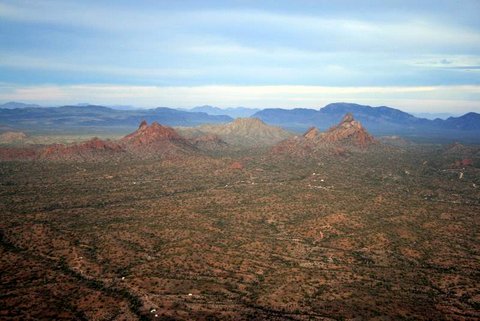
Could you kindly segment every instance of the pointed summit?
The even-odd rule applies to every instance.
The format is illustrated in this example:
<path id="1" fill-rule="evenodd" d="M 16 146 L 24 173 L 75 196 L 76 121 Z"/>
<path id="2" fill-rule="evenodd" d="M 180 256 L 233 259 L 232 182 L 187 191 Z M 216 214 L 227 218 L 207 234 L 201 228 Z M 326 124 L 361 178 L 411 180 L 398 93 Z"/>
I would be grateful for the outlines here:
<path id="1" fill-rule="evenodd" d="M 149 126 L 146 121 L 142 121 L 138 129 L 134 132 L 128 135 L 121 139 L 122 142 L 127 143 L 138 146 L 151 144 L 160 141 L 182 141 L 184 140 L 173 128 L 165 126 L 160 125 L 158 122 L 154 122 Z"/>
<path id="2" fill-rule="evenodd" d="M 320 134 L 320 131 L 315 127 L 310 127 L 303 135 L 304 138 L 309 139 L 313 139 L 317 138 Z"/>
<path id="3" fill-rule="evenodd" d="M 148 127 L 148 125 L 146 121 L 145 120 L 141 120 L 143 121 L 141 122 L 138 129 L 141 130 L 139 129 L 143 129 L 147 127 Z"/>
<path id="4" fill-rule="evenodd" d="M 330 128 L 327 132 L 323 134 L 323 139 L 328 142 L 334 143 L 339 142 L 355 145 L 359 147 L 366 147 L 373 143 L 374 143 L 374 139 L 366 130 L 361 124 L 360 122 L 356 121 L 351 113 L 347 113 L 339 124 L 335 126 Z"/>
<path id="5" fill-rule="evenodd" d="M 350 113 L 345 114 L 345 115 L 342 120 L 341 123 L 352 122 L 354 121 L 353 114 L 349 112 Z"/>
<path id="6" fill-rule="evenodd" d="M 161 157 L 175 157 L 196 151 L 195 147 L 183 137 L 178 134 L 173 128 L 167 126 L 163 126 L 154 121 L 149 125 L 144 121 L 142 121 L 138 129 L 132 133 L 122 138 L 120 142 L 128 152 L 133 153 L 134 157 L 142 158 Z"/>

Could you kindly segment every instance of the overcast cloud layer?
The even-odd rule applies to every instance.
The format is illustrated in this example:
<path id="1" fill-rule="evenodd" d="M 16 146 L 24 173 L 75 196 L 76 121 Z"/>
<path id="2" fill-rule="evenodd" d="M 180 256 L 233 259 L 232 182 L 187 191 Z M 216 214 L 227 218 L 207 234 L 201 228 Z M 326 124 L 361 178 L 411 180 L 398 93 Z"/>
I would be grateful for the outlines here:
<path id="1" fill-rule="evenodd" d="M 378 105 L 389 105 L 413 112 L 451 112 L 480 111 L 479 99 L 480 85 L 480 1 L 368 1 L 361 7 L 358 1 L 155 1 L 58 1 L 0 0 L 0 101 L 12 100 L 53 104 L 71 103 L 83 101 L 106 104 L 129 104 L 146 107 L 161 106 L 189 106 L 209 104 L 225 107 L 242 105 L 256 107 L 318 107 L 328 102 L 348 101 Z"/>

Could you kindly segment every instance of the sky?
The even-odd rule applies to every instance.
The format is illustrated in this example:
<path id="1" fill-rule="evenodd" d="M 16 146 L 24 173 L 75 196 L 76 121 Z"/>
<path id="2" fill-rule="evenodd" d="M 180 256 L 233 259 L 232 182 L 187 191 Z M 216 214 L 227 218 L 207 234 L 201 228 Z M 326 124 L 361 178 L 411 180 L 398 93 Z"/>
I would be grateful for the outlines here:
<path id="1" fill-rule="evenodd" d="M 134 1 L 0 0 L 0 102 L 15 101 L 53 105 L 80 103 L 86 102 L 107 105 L 190 107 L 207 104 L 222 107 L 243 107 L 318 108 L 332 102 L 353 102 L 375 106 L 386 105 L 414 113 L 427 112 L 445 112 L 458 114 L 470 111 L 480 112 L 480 0 L 424 1 L 324 1 L 320 0 L 270 1 L 195 1 L 140 0 Z"/>

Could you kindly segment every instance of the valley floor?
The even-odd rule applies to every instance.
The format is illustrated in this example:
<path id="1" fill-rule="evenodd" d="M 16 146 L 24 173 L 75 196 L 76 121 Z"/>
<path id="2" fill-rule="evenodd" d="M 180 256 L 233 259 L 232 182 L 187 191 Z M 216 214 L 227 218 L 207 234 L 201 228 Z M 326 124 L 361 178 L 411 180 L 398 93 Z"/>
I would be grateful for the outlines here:
<path id="1" fill-rule="evenodd" d="M 386 155 L 383 151 L 299 159 L 292 157 L 252 152 L 234 156 L 192 157 L 180 160 L 84 163 L 36 162 L 0 162 L 0 320 L 338 320 L 355 318 L 374 320 L 478 320 L 480 316 L 480 245 L 478 233 L 480 206 L 480 170 L 475 167 L 451 169 L 449 160 L 441 158 L 437 150 L 419 148 L 411 151 L 399 150 Z M 231 168 L 237 160 L 244 168 Z"/>

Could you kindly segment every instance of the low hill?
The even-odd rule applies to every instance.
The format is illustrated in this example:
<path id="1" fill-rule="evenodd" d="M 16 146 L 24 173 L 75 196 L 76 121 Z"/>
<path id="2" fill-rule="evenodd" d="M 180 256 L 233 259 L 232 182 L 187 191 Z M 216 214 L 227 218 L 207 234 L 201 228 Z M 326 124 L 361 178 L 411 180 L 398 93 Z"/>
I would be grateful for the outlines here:
<path id="1" fill-rule="evenodd" d="M 259 119 L 255 118 L 239 118 L 232 122 L 221 125 L 203 125 L 198 127 L 197 130 L 203 133 L 215 134 L 216 135 L 229 144 L 240 146 L 266 146 L 273 145 L 283 140 L 292 136 L 292 134 L 279 127 L 269 126 Z"/>

